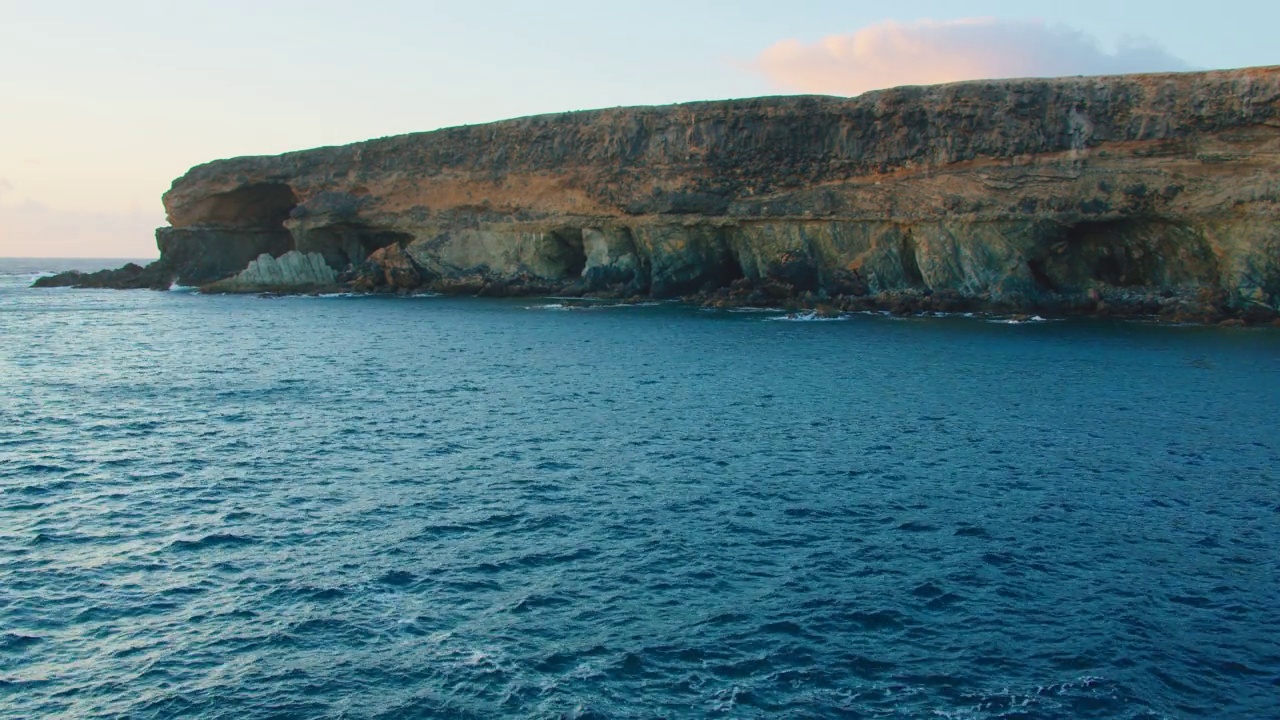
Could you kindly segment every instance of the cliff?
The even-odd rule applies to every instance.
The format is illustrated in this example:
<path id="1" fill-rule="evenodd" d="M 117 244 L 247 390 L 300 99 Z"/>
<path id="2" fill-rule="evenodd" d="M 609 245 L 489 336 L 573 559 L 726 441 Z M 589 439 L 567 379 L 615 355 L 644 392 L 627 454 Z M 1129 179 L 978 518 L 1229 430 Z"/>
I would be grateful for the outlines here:
<path id="1" fill-rule="evenodd" d="M 261 273 L 235 279 L 261 256 L 319 256 L 334 273 L 333 283 L 369 292 L 427 290 L 476 294 L 600 294 L 698 297 L 711 304 L 799 302 L 909 310 L 979 308 L 1076 313 L 1125 312 L 1194 319 L 1271 319 L 1280 311 L 1280 67 L 1201 73 L 978 82 L 887 90 L 852 98 L 782 97 L 549 115 L 389 138 L 281 155 L 217 161 L 191 169 L 163 197 L 171 226 L 156 231 L 162 258 L 145 271 L 146 284 L 165 287 L 172 281 L 224 291 L 264 290 Z M 320 272 L 270 290 L 314 289 Z"/>

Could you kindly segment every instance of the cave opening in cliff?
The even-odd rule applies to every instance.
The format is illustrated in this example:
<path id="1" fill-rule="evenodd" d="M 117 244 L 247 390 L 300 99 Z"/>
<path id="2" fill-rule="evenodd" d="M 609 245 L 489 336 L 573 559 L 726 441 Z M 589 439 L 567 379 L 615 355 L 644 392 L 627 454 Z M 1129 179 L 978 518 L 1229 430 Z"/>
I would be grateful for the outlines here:
<path id="1" fill-rule="evenodd" d="M 1132 223 L 1125 221 L 1112 222 L 1086 222 L 1073 227 L 1068 233 L 1068 244 L 1084 251 L 1086 261 L 1092 266 L 1091 279 L 1113 286 L 1122 287 L 1147 285 L 1149 273 L 1144 271 L 1140 258 L 1134 256 L 1134 249 L 1130 244 L 1135 234 Z"/>
<path id="2" fill-rule="evenodd" d="M 377 250 L 396 244 L 406 245 L 414 239 L 411 234 L 397 231 L 351 224 L 342 224 L 309 229 L 299 234 L 298 249 L 303 252 L 316 252 L 321 254 L 329 266 L 340 271 L 362 262 Z"/>
<path id="3" fill-rule="evenodd" d="M 913 236 L 908 232 L 903 237 L 899 256 L 902 268 L 902 276 L 908 287 L 916 288 L 925 287 L 924 277 L 917 256 L 917 245 Z"/>
<path id="4" fill-rule="evenodd" d="M 290 185 L 281 183 L 255 183 L 228 192 L 212 195 L 197 207 L 192 213 L 195 223 L 278 232 L 285 232 L 284 224 L 299 202 Z"/>
<path id="5" fill-rule="evenodd" d="M 1065 227 L 1045 255 L 1029 263 L 1035 280 L 1048 289 L 1076 289 L 1096 284 L 1118 287 L 1164 287 L 1181 284 L 1213 282 L 1218 274 L 1218 262 L 1207 240 L 1198 231 L 1184 225 L 1158 220 L 1124 218 L 1081 222 Z"/>
<path id="6" fill-rule="evenodd" d="M 583 233 L 582 228 L 562 228 L 550 232 L 548 237 L 551 241 L 551 247 L 548 259 L 553 265 L 559 268 L 560 277 L 567 279 L 574 279 L 582 277 L 587 264 Z"/>
<path id="7" fill-rule="evenodd" d="M 1061 291 L 1057 283 L 1048 273 L 1046 269 L 1046 264 L 1044 258 L 1037 258 L 1028 261 L 1027 265 L 1030 274 L 1037 287 L 1040 291 L 1055 292 Z"/>
<path id="8" fill-rule="evenodd" d="M 1179 241 L 1180 229 L 1171 224 L 1134 219 L 1116 219 L 1076 223 L 1066 229 L 1059 262 L 1072 284 L 1102 283 L 1112 287 L 1162 286 L 1171 274 L 1198 273 L 1191 265 L 1184 269 L 1170 264 L 1194 244 L 1193 238 L 1187 238 L 1190 242 Z"/>
<path id="9" fill-rule="evenodd" d="M 777 261 L 760 269 L 753 259 L 744 259 L 741 246 L 730 241 L 727 233 L 721 233 L 719 240 L 721 258 L 713 274 L 717 288 L 729 288 L 739 281 L 747 279 L 749 274 L 746 268 L 750 267 L 756 272 L 752 274 L 757 280 L 769 277 L 797 286 L 797 273 L 801 284 L 809 277 L 809 267 L 796 263 L 797 256 L 786 252 Z M 813 276 L 816 289 L 817 277 L 815 273 Z"/>

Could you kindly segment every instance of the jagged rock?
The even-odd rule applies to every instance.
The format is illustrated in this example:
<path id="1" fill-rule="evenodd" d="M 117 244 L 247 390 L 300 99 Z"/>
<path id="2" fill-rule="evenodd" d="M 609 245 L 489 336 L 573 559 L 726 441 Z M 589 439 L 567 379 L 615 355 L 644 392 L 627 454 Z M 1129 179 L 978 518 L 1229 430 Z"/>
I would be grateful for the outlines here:
<path id="1" fill-rule="evenodd" d="M 854 98 L 784 97 L 550 115 L 382 139 L 271 157 L 236 158 L 195 167 L 175 183 L 164 199 L 173 228 L 160 230 L 163 270 L 181 279 L 233 275 L 247 258 L 293 250 L 320 255 L 332 269 L 356 267 L 383 248 L 401 247 L 425 286 L 490 293 L 570 292 L 715 297 L 719 289 L 747 280 L 759 298 L 802 300 L 806 293 L 905 312 L 937 306 L 1074 312 L 1175 314 L 1154 298 L 1177 299 L 1186 314 L 1245 316 L 1262 323 L 1280 311 L 1280 67 L 1231 71 L 1047 80 L 984 81 L 878 91 Z M 404 287 L 407 276 L 366 288 Z"/>
<path id="2" fill-rule="evenodd" d="M 337 272 L 326 264 L 323 257 L 317 253 L 305 254 L 294 250 L 276 258 L 264 253 L 250 263 L 246 269 L 233 277 L 207 285 L 204 289 L 210 292 L 237 293 L 275 292 L 312 292 L 337 288 Z"/>
<path id="3" fill-rule="evenodd" d="M 86 273 L 79 271 L 70 271 L 36 279 L 32 286 L 45 288 L 58 287 L 130 289 L 168 289 L 171 283 L 168 278 L 156 273 L 134 263 L 129 263 L 118 269 Z"/>
<path id="4" fill-rule="evenodd" d="M 386 292 L 409 291 L 423 286 L 423 274 L 401 246 L 396 244 L 375 251 L 349 275 L 340 276 L 339 280 L 346 280 L 354 290 L 361 292 Z"/>

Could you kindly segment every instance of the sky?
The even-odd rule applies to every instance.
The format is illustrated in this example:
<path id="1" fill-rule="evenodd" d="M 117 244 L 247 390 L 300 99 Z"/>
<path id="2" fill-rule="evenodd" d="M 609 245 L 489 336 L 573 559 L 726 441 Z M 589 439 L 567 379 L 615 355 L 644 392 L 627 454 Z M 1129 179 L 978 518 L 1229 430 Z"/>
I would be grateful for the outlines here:
<path id="1" fill-rule="evenodd" d="M 357 3 L 322 0 L 0 0 L 0 257 L 155 257 L 154 228 L 166 224 L 160 196 L 188 167 L 217 158 L 265 154 L 546 112 L 793 93 L 855 94 L 883 87 L 991 77 L 1049 76 L 1279 65 L 1280 3 L 1116 0 L 927 1 L 787 0 L 605 2 L 601 0 L 363 0 Z"/>

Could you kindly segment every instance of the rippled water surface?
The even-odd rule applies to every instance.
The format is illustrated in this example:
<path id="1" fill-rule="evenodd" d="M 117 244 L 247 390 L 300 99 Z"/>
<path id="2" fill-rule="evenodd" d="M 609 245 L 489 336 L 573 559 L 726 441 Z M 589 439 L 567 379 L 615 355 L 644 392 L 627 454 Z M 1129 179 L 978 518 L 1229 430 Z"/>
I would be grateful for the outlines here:
<path id="1" fill-rule="evenodd" d="M 215 297 L 173 293 L 26 290 L 35 267 L 9 262 L 0 283 L 0 716 L 172 718 L 653 717 L 1276 718 L 1280 699 L 1280 333 L 1087 322 L 1001 324 L 966 318 L 776 322 L 772 314 L 707 312 L 673 305 L 579 310 L 557 301 Z"/>

